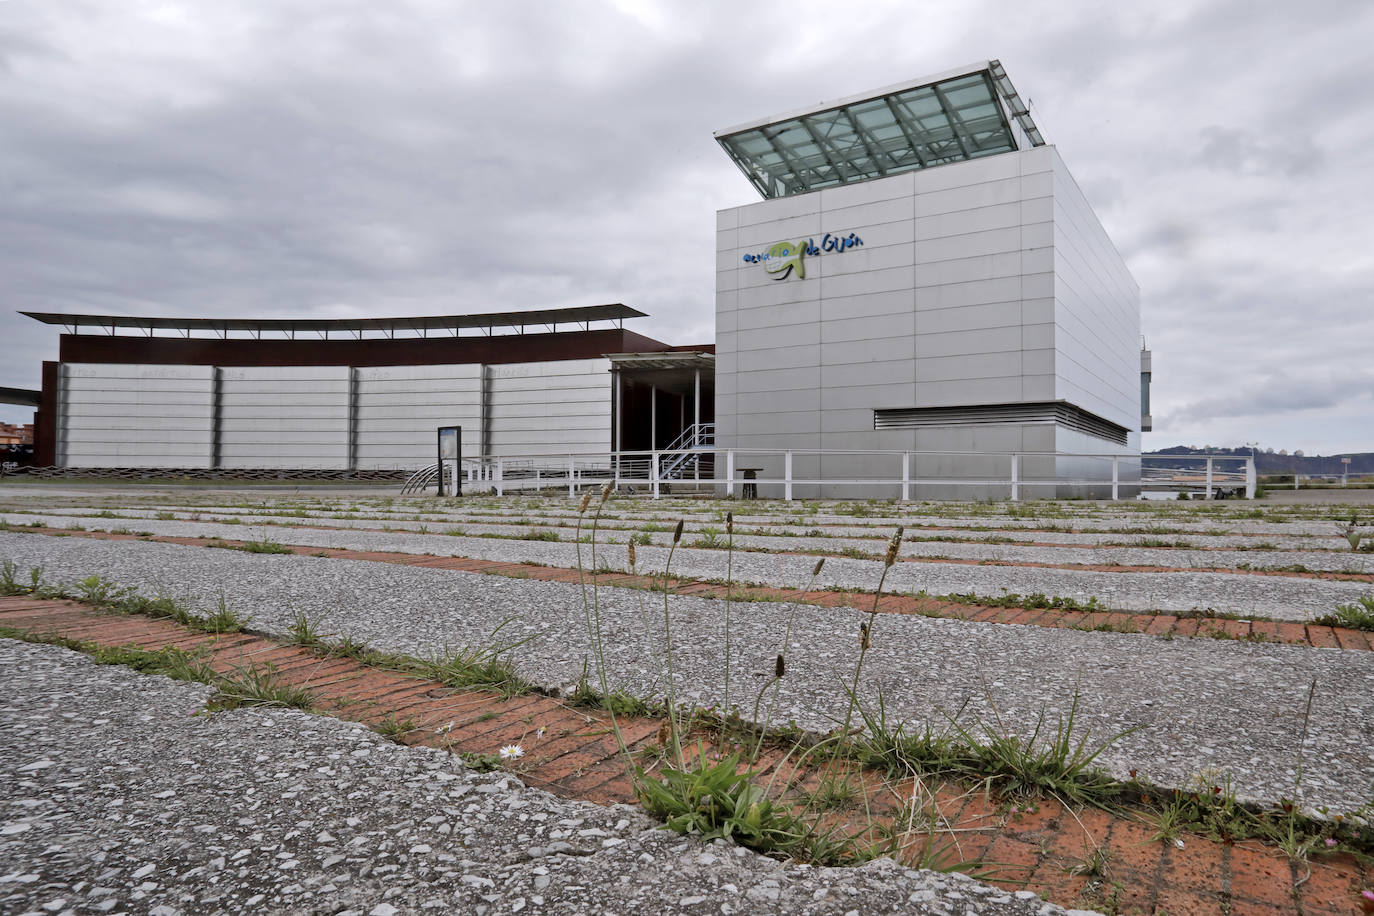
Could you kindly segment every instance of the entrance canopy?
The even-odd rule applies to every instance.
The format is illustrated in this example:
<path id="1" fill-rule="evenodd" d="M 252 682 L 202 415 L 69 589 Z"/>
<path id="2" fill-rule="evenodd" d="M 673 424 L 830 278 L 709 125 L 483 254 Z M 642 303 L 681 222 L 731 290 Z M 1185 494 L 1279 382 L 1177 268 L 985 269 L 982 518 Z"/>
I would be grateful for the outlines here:
<path id="1" fill-rule="evenodd" d="M 697 351 L 670 351 L 663 352 L 608 354 L 613 370 L 634 381 L 678 394 L 690 396 L 694 395 L 698 383 L 714 391 L 715 354 Z"/>

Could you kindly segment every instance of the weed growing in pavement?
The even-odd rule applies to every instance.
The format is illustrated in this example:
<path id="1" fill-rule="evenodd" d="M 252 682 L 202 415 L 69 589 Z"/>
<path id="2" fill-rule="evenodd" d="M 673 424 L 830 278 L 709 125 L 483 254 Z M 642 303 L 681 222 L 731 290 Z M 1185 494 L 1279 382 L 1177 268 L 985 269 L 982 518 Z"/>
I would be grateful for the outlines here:
<path id="1" fill-rule="evenodd" d="M 123 665 L 144 673 L 160 675 L 176 680 L 214 684 L 218 676 L 201 654 L 187 652 L 171 647 L 166 647 L 155 651 L 139 649 L 127 646 L 111 647 L 96 646 L 92 645 L 89 653 L 96 663 L 106 665 Z"/>
<path id="2" fill-rule="evenodd" d="M 855 739 L 853 753 L 865 763 L 884 767 L 890 775 L 905 772 L 973 780 L 1005 796 L 1049 794 L 1073 803 L 1106 806 L 1119 795 L 1123 786 L 1094 764 L 1103 752 L 1122 738 L 1138 730 L 1139 726 L 1126 729 L 1099 743 L 1091 743 L 1091 733 L 1076 734 L 1080 695 L 1076 689 L 1067 716 L 1059 716 L 1053 729 L 1048 727 L 1042 711 L 1030 736 L 1024 739 L 1003 728 L 997 708 L 993 704 L 994 724 L 977 718 L 972 726 L 961 723 L 962 708 L 952 716 L 945 712 L 947 727 L 937 732 L 929 723 L 920 731 L 908 732 L 905 723 L 890 723 L 881 691 L 875 708 L 860 708 L 866 729 Z"/>
<path id="3" fill-rule="evenodd" d="M 515 672 L 509 654 L 542 634 L 536 633 L 511 642 L 502 642 L 497 639 L 499 632 L 516 618 L 512 617 L 506 619 L 493 630 L 486 645 L 466 646 L 454 649 L 446 647 L 445 651 L 417 662 L 412 672 L 441 682 L 450 687 L 491 689 L 510 696 L 528 692 L 531 686 Z"/>
<path id="4" fill-rule="evenodd" d="M 1362 596 L 1354 603 L 1338 605 L 1334 612 L 1315 619 L 1313 622 L 1320 625 L 1367 631 L 1374 631 L 1374 596 Z"/>
<path id="5" fill-rule="evenodd" d="M 208 707 L 212 710 L 224 710 L 248 707 L 271 707 L 292 708 L 309 711 L 314 707 L 314 694 L 308 688 L 288 683 L 281 678 L 275 667 L 271 663 L 261 666 L 254 664 L 236 669 L 232 674 L 218 676 L 214 682 L 216 693 Z"/>
<path id="6" fill-rule="evenodd" d="M 657 704 L 617 689 L 605 695 L 589 682 L 586 663 L 572 694 L 567 699 L 568 705 L 573 707 L 603 709 L 620 716 L 631 717 L 650 717 L 664 714 L 665 710 L 662 704 Z"/>
<path id="7" fill-rule="evenodd" d="M 1093 850 L 1080 861 L 1065 870 L 1067 874 L 1100 878 L 1108 876 L 1111 855 L 1111 850 L 1107 847 L 1095 845 Z"/>
<path id="8" fill-rule="evenodd" d="M 320 648 L 328 637 L 320 632 L 319 628 L 320 618 L 312 618 L 307 614 L 301 611 L 294 611 L 292 622 L 287 628 L 287 637 L 285 642 L 290 645 L 295 645 L 310 648 Z"/>
<path id="9" fill-rule="evenodd" d="M 726 546 L 726 541 L 720 537 L 721 532 L 720 529 L 712 527 L 702 527 L 700 536 L 689 546 L 700 548 L 717 549 Z"/>
<path id="10" fill-rule="evenodd" d="M 262 554 L 290 554 L 295 553 L 292 549 L 278 542 L 266 538 L 259 540 L 250 540 L 244 542 L 236 548 L 249 553 Z"/>
<path id="11" fill-rule="evenodd" d="M 393 713 L 382 720 L 373 723 L 369 726 L 375 732 L 400 744 L 405 735 L 417 728 L 418 724 L 414 718 L 409 717 L 400 721 Z"/>
<path id="12" fill-rule="evenodd" d="M 1352 551 L 1357 551 L 1361 549 L 1361 542 L 1369 535 L 1361 529 L 1357 515 L 1352 514 L 1348 522 L 1337 526 L 1338 533 L 1347 540 Z"/>
<path id="13" fill-rule="evenodd" d="M 497 754 L 470 752 L 464 752 L 459 755 L 465 767 L 479 773 L 490 772 L 502 768 L 504 760 Z"/>
<path id="14" fill-rule="evenodd" d="M 560 536 L 559 532 L 548 529 L 531 528 L 519 538 L 523 540 L 549 542 L 556 542 L 560 541 Z"/>

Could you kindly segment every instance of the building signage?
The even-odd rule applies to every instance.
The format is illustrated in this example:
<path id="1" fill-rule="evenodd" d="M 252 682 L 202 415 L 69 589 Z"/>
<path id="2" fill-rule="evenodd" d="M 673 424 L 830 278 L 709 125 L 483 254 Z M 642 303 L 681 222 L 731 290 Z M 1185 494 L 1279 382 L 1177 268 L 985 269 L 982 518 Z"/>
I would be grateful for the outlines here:
<path id="1" fill-rule="evenodd" d="M 810 238 L 803 241 L 777 243 L 762 254 L 745 254 L 742 259 L 747 263 L 761 263 L 768 274 L 775 280 L 781 280 L 793 275 L 799 278 L 805 278 L 804 257 L 809 256 L 818 256 L 824 253 L 838 253 L 863 245 L 862 239 L 852 232 L 845 236 L 836 236 L 826 232 L 819 246 Z"/>

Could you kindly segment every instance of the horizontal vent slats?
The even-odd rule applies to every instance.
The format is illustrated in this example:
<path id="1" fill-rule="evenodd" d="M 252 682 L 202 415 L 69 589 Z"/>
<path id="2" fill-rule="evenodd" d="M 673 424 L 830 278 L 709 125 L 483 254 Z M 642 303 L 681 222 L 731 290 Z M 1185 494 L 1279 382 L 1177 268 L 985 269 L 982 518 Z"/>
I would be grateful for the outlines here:
<path id="1" fill-rule="evenodd" d="M 960 407 L 884 409 L 874 410 L 874 430 L 919 429 L 937 427 L 970 427 L 1019 423 L 1052 423 L 1120 445 L 1127 444 L 1127 429 L 1070 404 L 1059 402 L 1034 402 Z"/>

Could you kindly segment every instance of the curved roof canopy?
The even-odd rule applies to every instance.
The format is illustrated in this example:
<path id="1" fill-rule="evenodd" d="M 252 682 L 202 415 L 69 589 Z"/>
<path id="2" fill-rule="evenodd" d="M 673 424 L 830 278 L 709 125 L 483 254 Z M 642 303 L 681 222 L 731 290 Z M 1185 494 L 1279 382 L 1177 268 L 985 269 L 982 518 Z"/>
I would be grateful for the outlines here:
<path id="1" fill-rule="evenodd" d="M 525 334 L 527 329 L 556 331 L 559 324 L 578 326 L 589 330 L 591 322 L 604 321 L 622 322 L 626 318 L 644 317 L 645 313 L 618 303 L 602 305 L 543 310 L 397 318 L 331 319 L 196 318 L 160 318 L 64 313 L 20 312 L 42 323 L 64 326 L 71 333 L 103 333 L 116 336 L 121 329 L 138 331 L 152 337 L 156 330 L 177 331 L 188 337 L 195 331 L 212 333 L 226 338 L 230 332 L 247 333 L 257 338 L 267 333 L 279 333 L 294 338 L 298 332 L 315 332 L 326 338 L 333 332 L 362 337 L 365 331 L 393 338 L 398 330 L 427 336 L 430 331 L 447 332 L 455 336 L 463 329 L 479 329 L 491 334 L 499 330 Z"/>
<path id="2" fill-rule="evenodd" d="M 909 171 L 1044 145 L 1044 141 L 998 60 L 992 60 L 943 74 L 717 132 L 714 137 L 764 198 L 784 197 L 848 183 L 870 180 Z"/>

